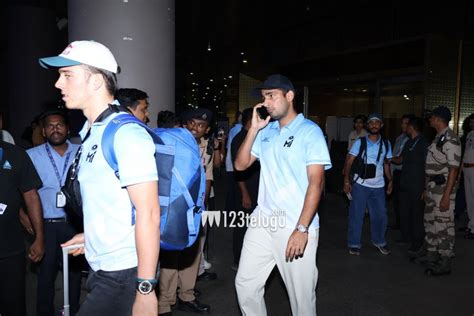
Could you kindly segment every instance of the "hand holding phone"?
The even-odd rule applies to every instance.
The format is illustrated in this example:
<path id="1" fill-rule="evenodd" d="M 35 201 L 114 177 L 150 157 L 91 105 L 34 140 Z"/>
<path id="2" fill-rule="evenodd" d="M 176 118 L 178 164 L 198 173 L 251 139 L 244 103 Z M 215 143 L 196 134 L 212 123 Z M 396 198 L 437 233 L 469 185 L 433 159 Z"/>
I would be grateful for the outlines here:
<path id="1" fill-rule="evenodd" d="M 266 119 L 269 114 L 265 106 L 263 106 L 259 108 L 258 107 L 257 111 L 259 115 L 260 118 L 262 119 Z"/>

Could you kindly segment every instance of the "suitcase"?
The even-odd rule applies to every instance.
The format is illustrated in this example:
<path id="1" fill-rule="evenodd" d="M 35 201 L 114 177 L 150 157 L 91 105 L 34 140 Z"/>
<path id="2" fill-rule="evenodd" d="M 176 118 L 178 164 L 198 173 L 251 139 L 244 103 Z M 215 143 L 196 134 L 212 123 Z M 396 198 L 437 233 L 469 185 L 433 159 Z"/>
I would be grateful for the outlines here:
<path id="1" fill-rule="evenodd" d="M 61 248 L 62 249 L 63 255 L 63 277 L 64 299 L 64 303 L 63 316 L 70 316 L 69 294 L 69 261 L 68 262 L 69 251 L 75 249 L 84 247 L 84 244 L 79 244 Z"/>

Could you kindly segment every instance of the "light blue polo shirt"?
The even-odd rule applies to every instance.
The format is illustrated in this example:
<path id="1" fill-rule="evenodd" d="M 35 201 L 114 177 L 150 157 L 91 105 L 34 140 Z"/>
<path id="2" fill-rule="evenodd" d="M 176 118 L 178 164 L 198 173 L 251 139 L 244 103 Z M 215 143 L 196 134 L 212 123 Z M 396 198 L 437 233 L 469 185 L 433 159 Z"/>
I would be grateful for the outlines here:
<path id="1" fill-rule="evenodd" d="M 385 186 L 384 175 L 384 157 L 388 159 L 392 159 L 392 154 L 391 145 L 389 141 L 387 141 L 388 148 L 388 152 L 385 156 L 386 149 L 384 143 L 381 144 L 381 136 L 376 142 L 372 142 L 369 138 L 368 139 L 368 135 L 364 137 L 367 141 L 367 164 L 376 164 L 380 144 L 382 146 L 382 150 L 380 158 L 376 168 L 376 174 L 375 178 L 363 180 L 354 175 L 354 179 L 357 178 L 356 182 L 361 185 L 372 188 L 380 188 Z M 355 141 L 349 153 L 353 156 L 357 156 L 360 148 L 361 142 L 360 138 Z"/>
<path id="2" fill-rule="evenodd" d="M 84 141 L 78 176 L 81 188 L 84 217 L 85 253 L 88 262 L 93 270 L 117 271 L 138 266 L 135 242 L 135 228 L 132 210 L 132 205 L 126 187 L 135 184 L 158 180 L 155 158 L 155 147 L 151 137 L 146 130 L 134 123 L 127 124 L 119 128 L 115 135 L 114 142 L 114 148 L 120 174 L 120 181 L 115 175 L 103 156 L 101 143 L 106 124 L 119 113 L 114 113 L 102 122 L 97 122 L 92 125 L 89 137 Z M 88 128 L 87 121 L 80 133 L 82 140 L 86 136 Z"/>
<path id="3" fill-rule="evenodd" d="M 298 114 L 296 118 L 280 130 L 279 121 L 271 122 L 258 133 L 251 151 L 252 155 L 259 159 L 261 166 L 257 209 L 269 216 L 280 214 L 286 215 L 286 227 L 294 228 L 301 214 L 307 189 L 309 184 L 306 167 L 313 164 L 324 165 L 325 170 L 332 167 L 326 142 L 323 133 L 317 124 L 304 118 L 303 114 Z M 316 213 L 310 227 L 319 229 L 319 218 Z"/>
<path id="4" fill-rule="evenodd" d="M 27 152 L 33 163 L 38 174 L 42 181 L 43 185 L 38 191 L 40 197 L 43 210 L 43 216 L 45 219 L 67 217 L 64 208 L 56 208 L 56 202 L 57 194 L 65 181 L 67 172 L 70 166 L 73 162 L 79 145 L 73 144 L 69 141 L 67 141 L 68 146 L 63 156 L 62 156 L 47 143 L 35 147 L 27 150 Z M 59 181 L 54 167 L 48 153 L 47 146 L 55 165 L 60 178 L 60 181 Z"/>

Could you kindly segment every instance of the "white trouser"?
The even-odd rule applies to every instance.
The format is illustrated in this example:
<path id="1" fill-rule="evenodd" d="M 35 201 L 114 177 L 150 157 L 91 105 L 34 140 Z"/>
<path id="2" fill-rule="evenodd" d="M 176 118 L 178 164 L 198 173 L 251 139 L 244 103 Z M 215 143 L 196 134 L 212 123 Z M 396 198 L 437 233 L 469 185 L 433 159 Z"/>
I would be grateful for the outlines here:
<path id="1" fill-rule="evenodd" d="M 316 315 L 316 288 L 318 277 L 318 271 L 316 265 L 316 257 L 319 235 L 319 229 L 309 229 L 308 240 L 303 257 L 286 262 L 285 253 L 289 237 L 296 230 L 289 228 L 278 228 L 274 232 L 268 227 L 249 227 L 246 233 L 238 270 L 235 282 L 240 309 L 244 316 L 263 316 L 267 314 L 264 298 L 264 288 L 268 277 L 276 264 L 284 282 L 289 296 L 291 308 L 293 315 L 304 316 Z"/>
<path id="2" fill-rule="evenodd" d="M 474 233 L 474 167 L 469 167 L 471 168 L 465 168 L 463 169 L 464 175 L 465 197 L 466 199 L 467 211 L 469 219 L 468 228 L 470 229 L 471 233 Z"/>

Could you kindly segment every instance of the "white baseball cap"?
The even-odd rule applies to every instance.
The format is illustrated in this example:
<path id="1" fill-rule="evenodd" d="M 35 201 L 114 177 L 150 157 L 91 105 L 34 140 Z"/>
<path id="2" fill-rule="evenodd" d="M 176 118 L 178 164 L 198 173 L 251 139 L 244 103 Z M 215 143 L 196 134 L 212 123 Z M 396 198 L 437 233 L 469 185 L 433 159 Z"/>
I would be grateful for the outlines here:
<path id="1" fill-rule="evenodd" d="M 116 73 L 118 72 L 118 65 L 112 53 L 107 47 L 100 43 L 87 40 L 89 41 L 76 41 L 69 44 L 59 56 L 40 58 L 39 61 L 40 65 L 45 68 L 54 67 L 58 68 L 78 65 L 83 64 Z"/>

